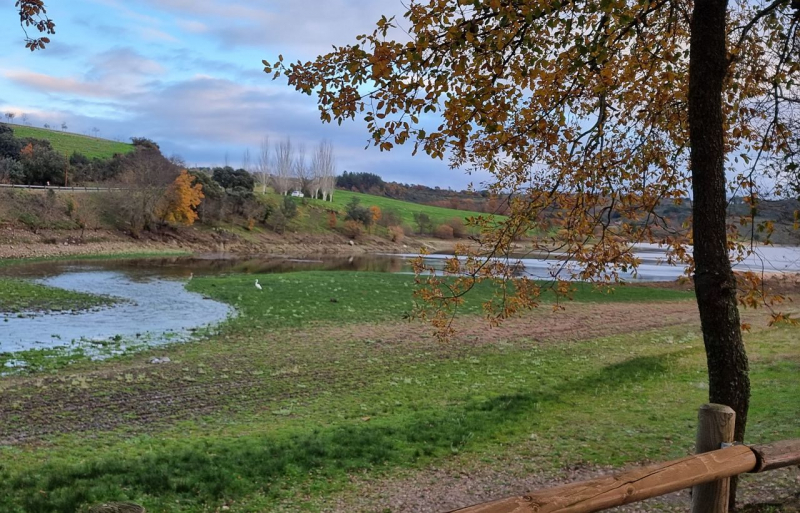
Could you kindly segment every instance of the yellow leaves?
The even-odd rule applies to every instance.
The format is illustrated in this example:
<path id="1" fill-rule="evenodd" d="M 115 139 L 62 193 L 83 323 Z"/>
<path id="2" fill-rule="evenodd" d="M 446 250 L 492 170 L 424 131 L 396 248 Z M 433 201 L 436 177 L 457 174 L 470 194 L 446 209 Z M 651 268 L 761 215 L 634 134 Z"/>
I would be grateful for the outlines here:
<path id="1" fill-rule="evenodd" d="M 381 209 L 378 206 L 374 205 L 369 207 L 369 209 L 371 213 L 373 224 L 378 222 L 381 219 L 382 215 Z"/>
<path id="2" fill-rule="evenodd" d="M 186 170 L 182 170 L 180 174 L 170 186 L 165 193 L 160 202 L 158 210 L 159 216 L 166 222 L 188 225 L 192 225 L 197 218 L 197 214 L 195 209 L 201 202 L 204 197 L 201 184 L 192 185 L 192 178 Z"/>
<path id="3" fill-rule="evenodd" d="M 435 158 L 449 157 L 452 167 L 488 172 L 492 192 L 519 198 L 507 222 L 475 221 L 477 247 L 444 264 L 448 279 L 421 280 L 420 307 L 446 333 L 461 293 L 475 284 L 461 279 L 488 280 L 498 278 L 502 294 L 486 306 L 492 322 L 534 305 L 540 291 L 512 274 L 509 266 L 486 264 L 486 257 L 516 250 L 521 235 L 544 253 L 554 249 L 581 265 L 577 271 L 565 269 L 561 275 L 611 283 L 641 263 L 632 255 L 631 242 L 665 243 L 668 263 L 692 266 L 690 218 L 682 224 L 665 213 L 690 197 L 688 176 L 689 136 L 687 115 L 690 29 L 687 16 L 675 17 L 669 2 L 610 0 L 582 3 L 547 0 L 511 1 L 432 0 L 412 3 L 406 13 L 408 36 L 401 44 L 386 38 L 392 19 L 382 18 L 373 33 L 357 37 L 356 45 L 339 48 L 308 63 L 265 65 L 265 71 L 285 71 L 290 86 L 317 97 L 322 121 L 330 122 L 364 116 L 372 143 L 383 152 L 407 142 Z M 771 46 L 754 41 L 735 52 L 740 59 L 753 58 L 752 66 L 736 66 L 726 83 L 725 114 L 727 147 L 747 166 L 761 148 L 765 110 L 759 100 L 768 68 L 758 59 Z M 777 148 L 792 136 L 792 126 L 777 122 L 772 140 L 763 141 L 764 151 Z M 731 4 L 732 27 L 740 27 L 745 3 Z M 753 305 L 772 300 L 757 292 L 740 296 L 743 304 Z M 552 284 L 554 293 L 568 298 L 571 286 L 565 281 Z M 430 271 L 421 260 L 413 265 L 418 277 Z M 775 228 L 768 221 L 758 228 L 767 234 Z M 738 190 L 750 190 L 742 179 Z M 426 311 L 433 304 L 443 312 Z M 753 281 L 746 288 L 757 290 Z"/>
<path id="4" fill-rule="evenodd" d="M 781 324 L 784 324 L 792 326 L 796 326 L 800 325 L 800 320 L 796 319 L 792 317 L 788 314 L 780 313 L 773 313 L 769 322 L 769 326 L 773 326 Z"/>

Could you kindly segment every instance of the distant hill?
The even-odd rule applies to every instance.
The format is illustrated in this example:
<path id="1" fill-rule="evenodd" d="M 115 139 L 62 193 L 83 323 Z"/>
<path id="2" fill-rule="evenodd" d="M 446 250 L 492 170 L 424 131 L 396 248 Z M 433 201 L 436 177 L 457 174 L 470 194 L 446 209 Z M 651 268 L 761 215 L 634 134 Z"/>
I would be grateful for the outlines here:
<path id="1" fill-rule="evenodd" d="M 22 138 L 33 138 L 47 140 L 58 153 L 70 155 L 76 151 L 91 159 L 96 158 L 105 159 L 110 158 L 115 154 L 124 154 L 133 151 L 134 146 L 130 144 L 55 130 L 10 124 L 9 125 L 13 129 L 15 137 Z"/>

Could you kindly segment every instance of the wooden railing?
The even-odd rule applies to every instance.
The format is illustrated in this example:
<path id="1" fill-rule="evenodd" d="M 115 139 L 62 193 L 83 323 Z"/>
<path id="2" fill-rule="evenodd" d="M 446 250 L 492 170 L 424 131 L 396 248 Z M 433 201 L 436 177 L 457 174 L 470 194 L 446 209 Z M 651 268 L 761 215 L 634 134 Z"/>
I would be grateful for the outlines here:
<path id="1" fill-rule="evenodd" d="M 461 513 L 588 513 L 636 502 L 692 487 L 692 513 L 721 513 L 727 511 L 729 483 L 731 477 L 745 473 L 757 473 L 800 464 L 800 439 L 783 441 L 764 445 L 731 445 L 735 415 L 729 407 L 718 405 L 705 405 L 700 409 L 698 429 L 698 454 L 605 477 L 570 484 L 455 510 Z M 705 452 L 702 446 L 710 444 L 723 448 Z"/>

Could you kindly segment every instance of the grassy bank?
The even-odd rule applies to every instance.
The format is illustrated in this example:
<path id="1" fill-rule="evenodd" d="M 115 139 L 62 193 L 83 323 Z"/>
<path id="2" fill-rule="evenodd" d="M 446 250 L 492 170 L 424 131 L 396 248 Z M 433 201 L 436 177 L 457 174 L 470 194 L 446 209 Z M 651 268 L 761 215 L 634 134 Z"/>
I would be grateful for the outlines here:
<path id="1" fill-rule="evenodd" d="M 188 256 L 193 253 L 181 250 L 164 250 L 162 251 L 134 251 L 84 254 L 64 255 L 47 256 L 23 258 L 10 258 L 4 259 L 0 258 L 0 268 L 5 268 L 32 263 L 54 261 L 87 261 L 106 260 L 137 259 Z"/>
<path id="2" fill-rule="evenodd" d="M 10 126 L 14 131 L 14 135 L 19 138 L 35 138 L 49 141 L 54 150 L 62 154 L 70 155 L 74 152 L 80 153 L 91 159 L 93 158 L 106 159 L 116 154 L 123 154 L 131 152 L 134 148 L 132 144 L 124 143 L 115 141 L 48 129 L 11 124 Z"/>
<path id="3" fill-rule="evenodd" d="M 444 208 L 425 205 L 372 195 L 342 190 L 336 190 L 333 195 L 333 199 L 330 203 L 319 200 L 311 200 L 312 204 L 323 207 L 333 208 L 343 213 L 347 204 L 354 198 L 358 198 L 363 206 L 368 207 L 373 205 L 377 206 L 383 211 L 394 211 L 398 213 L 405 224 L 416 229 L 417 227 L 414 221 L 414 213 L 423 213 L 428 215 L 435 226 L 443 224 L 452 219 L 463 219 L 474 216 L 487 215 L 482 213 Z"/>
<path id="4" fill-rule="evenodd" d="M 410 276 L 372 273 L 308 272 L 277 275 L 202 277 L 191 281 L 190 288 L 235 305 L 241 313 L 208 339 L 110 362 L 86 362 L 53 376 L 0 378 L 0 510 L 11 512 L 85 511 L 88 504 L 111 500 L 132 500 L 158 512 L 317 510 L 338 506 L 341 511 L 358 511 L 358 479 L 392 480 L 409 473 L 450 464 L 460 468 L 503 468 L 511 457 L 526 462 L 526 471 L 550 475 L 577 465 L 615 465 L 676 457 L 692 451 L 696 407 L 707 399 L 705 361 L 695 310 L 686 292 L 624 286 L 610 296 L 581 288 L 565 314 L 543 308 L 509 324 L 507 329 L 490 330 L 472 314 L 461 319 L 460 335 L 447 345 L 433 340 L 425 326 L 399 321 L 410 302 Z M 800 400 L 796 390 L 800 361 L 796 327 L 749 333 L 747 342 L 752 362 L 753 397 L 748 440 L 760 442 L 800 436 L 796 418 Z M 149 357 L 167 355 L 171 363 L 148 365 Z M 257 276 L 264 290 L 253 287 Z M 469 308 L 477 312 L 478 296 Z"/>
<path id="5" fill-rule="evenodd" d="M 112 304 L 116 301 L 113 298 L 71 291 L 43 285 L 28 281 L 0 277 L 0 316 L 23 312 L 62 311 L 74 311 Z"/>

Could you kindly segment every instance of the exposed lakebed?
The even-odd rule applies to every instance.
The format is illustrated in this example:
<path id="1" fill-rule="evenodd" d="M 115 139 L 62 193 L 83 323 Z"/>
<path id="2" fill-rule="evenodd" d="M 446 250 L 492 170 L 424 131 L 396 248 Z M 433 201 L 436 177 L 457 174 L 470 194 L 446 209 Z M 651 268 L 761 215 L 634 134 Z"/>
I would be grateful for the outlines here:
<path id="1" fill-rule="evenodd" d="M 188 339 L 218 325 L 236 312 L 233 306 L 187 290 L 185 285 L 192 277 L 255 273 L 282 273 L 307 270 L 324 271 L 359 271 L 411 273 L 410 259 L 416 255 L 367 255 L 358 257 L 308 258 L 291 258 L 271 257 L 243 259 L 220 255 L 135 259 L 62 260 L 22 263 L 0 267 L 0 276 L 28 279 L 50 287 L 114 298 L 115 302 L 109 305 L 75 312 L 0 312 L 0 366 L 25 366 L 26 352 L 39 349 L 64 351 L 86 357 L 99 358 Z M 800 253 L 797 248 L 761 248 L 760 255 L 737 265 L 737 269 L 800 272 Z M 664 253 L 656 247 L 637 247 L 641 264 L 638 275 L 624 278 L 633 281 L 674 280 L 683 273 L 683 268 L 660 264 Z M 519 274 L 545 280 L 562 262 L 557 259 L 534 258 L 530 255 L 520 259 Z M 427 261 L 433 267 L 441 267 L 447 255 L 431 255 Z"/>

